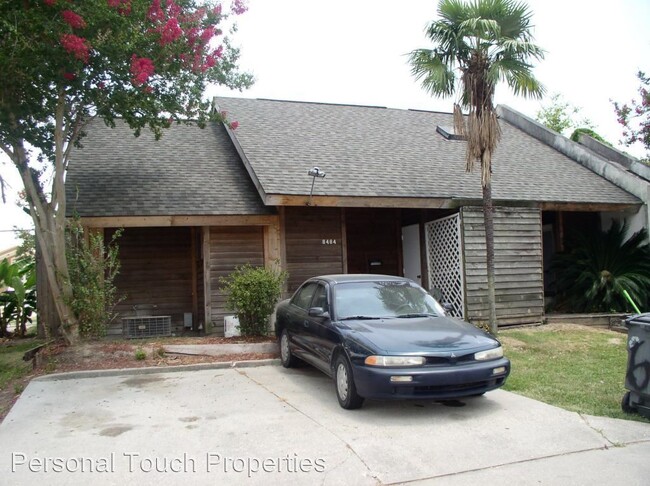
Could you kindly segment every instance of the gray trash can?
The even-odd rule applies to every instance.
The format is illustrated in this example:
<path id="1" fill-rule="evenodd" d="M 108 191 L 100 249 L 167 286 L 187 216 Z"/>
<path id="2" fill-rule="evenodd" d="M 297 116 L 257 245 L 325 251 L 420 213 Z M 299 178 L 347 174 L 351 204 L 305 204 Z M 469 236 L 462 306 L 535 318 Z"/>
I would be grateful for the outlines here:
<path id="1" fill-rule="evenodd" d="M 624 395 L 621 406 L 623 411 L 627 413 L 638 413 L 643 416 L 650 418 L 650 312 L 628 317 L 625 322 L 628 332 L 627 346 L 628 350 L 628 361 L 625 382 L 625 387 L 628 391 Z"/>

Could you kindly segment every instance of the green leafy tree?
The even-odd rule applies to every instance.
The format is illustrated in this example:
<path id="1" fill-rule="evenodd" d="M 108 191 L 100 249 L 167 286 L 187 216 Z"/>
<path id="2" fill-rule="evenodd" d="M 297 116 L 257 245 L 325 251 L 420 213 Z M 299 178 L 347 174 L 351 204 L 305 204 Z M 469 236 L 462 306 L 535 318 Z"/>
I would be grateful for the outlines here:
<path id="1" fill-rule="evenodd" d="M 622 142 L 628 147 L 634 144 L 639 143 L 645 148 L 646 152 L 645 162 L 650 164 L 650 76 L 646 76 L 644 72 L 640 71 L 636 74 L 640 82 L 640 86 L 638 91 L 640 98 L 629 103 L 623 103 L 613 102 L 618 122 L 623 127 Z"/>
<path id="2" fill-rule="evenodd" d="M 632 307 L 622 292 L 627 291 L 638 306 L 647 309 L 650 304 L 650 245 L 647 241 L 647 233 L 645 229 L 635 233 L 626 240 L 625 236 L 628 232 L 627 224 L 614 222 L 609 230 L 577 234 L 572 236 L 573 246 L 570 252 L 557 255 L 554 262 L 557 278 L 559 305 L 573 312 L 618 312 L 633 311 Z"/>
<path id="3" fill-rule="evenodd" d="M 582 109 L 572 104 L 562 98 L 561 94 L 557 93 L 551 96 L 549 103 L 545 105 L 538 111 L 536 119 L 545 126 L 563 135 L 568 136 L 570 132 L 579 128 L 593 129 L 595 125 L 587 118 L 577 119 Z"/>
<path id="4" fill-rule="evenodd" d="M 32 1 L 0 1 L 0 145 L 20 174 L 51 291 L 62 324 L 61 332 L 70 344 L 78 337 L 78 324 L 69 304 L 73 294 L 65 248 L 66 207 L 65 181 L 71 150 L 80 144 L 86 124 L 92 117 L 99 117 L 111 126 L 119 116 L 138 134 L 144 129 L 151 129 L 158 138 L 171 123 L 187 123 L 191 120 L 201 125 L 211 116 L 208 103 L 201 98 L 209 82 L 240 89 L 252 84 L 252 76 L 238 71 L 238 50 L 233 47 L 222 29 L 228 30 L 230 14 L 241 14 L 247 9 L 241 0 L 234 0 L 229 5 L 199 0 L 30 0 Z"/>
<path id="5" fill-rule="evenodd" d="M 531 60 L 543 59 L 543 50 L 534 44 L 530 30 L 531 13 L 526 4 L 508 0 L 478 0 L 467 2 L 456 0 L 441 0 L 438 7 L 439 20 L 434 21 L 428 26 L 426 34 L 435 47 L 414 50 L 410 55 L 412 73 L 433 96 L 458 96 L 454 109 L 455 129 L 467 137 L 466 170 L 471 172 L 476 164 L 480 164 L 486 241 L 489 313 L 489 326 L 493 334 L 497 332 L 497 324 L 495 300 L 494 231 L 491 180 L 492 168 L 492 157 L 500 138 L 500 129 L 493 103 L 495 87 L 502 80 L 518 95 L 540 98 L 545 91 L 532 72 Z M 468 109 L 469 113 L 465 118 L 462 114 L 462 108 Z"/>

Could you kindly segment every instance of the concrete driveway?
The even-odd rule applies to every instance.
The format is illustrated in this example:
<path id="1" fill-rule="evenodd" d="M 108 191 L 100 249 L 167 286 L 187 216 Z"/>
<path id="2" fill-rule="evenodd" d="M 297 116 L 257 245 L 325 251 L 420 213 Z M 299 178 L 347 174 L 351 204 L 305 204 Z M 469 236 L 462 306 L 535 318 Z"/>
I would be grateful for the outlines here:
<path id="1" fill-rule="evenodd" d="M 583 416 L 503 391 L 492 392 L 483 397 L 465 400 L 463 406 L 447 406 L 433 402 L 367 402 L 361 410 L 347 412 L 339 407 L 330 380 L 309 367 L 287 370 L 275 365 L 252 367 L 198 369 L 150 373 L 67 375 L 45 377 L 31 382 L 0 428 L 0 484 L 139 484 L 298 484 L 468 484 L 507 480 L 508 484 L 647 484 L 650 474 L 650 424 Z"/>

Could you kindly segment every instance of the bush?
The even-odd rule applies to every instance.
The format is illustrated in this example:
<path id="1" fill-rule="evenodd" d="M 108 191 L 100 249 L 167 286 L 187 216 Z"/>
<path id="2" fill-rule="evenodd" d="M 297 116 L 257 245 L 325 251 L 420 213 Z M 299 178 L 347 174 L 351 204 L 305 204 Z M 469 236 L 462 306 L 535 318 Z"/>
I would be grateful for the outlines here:
<path id="1" fill-rule="evenodd" d="M 109 243 L 105 244 L 102 235 L 94 234 L 84 235 L 84 231 L 78 219 L 72 219 L 69 224 L 67 235 L 66 250 L 69 269 L 69 275 L 73 290 L 73 294 L 70 304 L 79 322 L 80 336 L 84 338 L 98 338 L 104 336 L 108 325 L 118 316 L 113 309 L 123 299 L 118 296 L 114 281 L 119 271 L 118 248 L 116 241 L 121 234 L 121 230 L 116 231 Z"/>
<path id="2" fill-rule="evenodd" d="M 255 267 L 248 264 L 239 267 L 227 277 L 220 279 L 221 290 L 227 294 L 226 309 L 235 312 L 239 320 L 239 328 L 242 336 L 259 336 L 268 334 L 268 319 L 273 312 L 275 306 L 281 295 L 283 285 L 287 277 L 286 272 L 280 272 L 260 267 Z"/>
<path id="3" fill-rule="evenodd" d="M 135 359 L 139 361 L 145 360 L 147 356 L 145 351 L 141 348 L 137 348 L 134 355 Z"/>
<path id="4" fill-rule="evenodd" d="M 573 235 L 574 245 L 569 253 L 556 255 L 553 267 L 557 273 L 558 298 L 560 307 L 571 312 L 630 312 L 634 309 L 623 295 L 626 290 L 642 311 L 650 305 L 650 245 L 647 241 L 647 232 L 643 229 L 626 239 L 628 225 L 614 222 L 609 230 Z"/>

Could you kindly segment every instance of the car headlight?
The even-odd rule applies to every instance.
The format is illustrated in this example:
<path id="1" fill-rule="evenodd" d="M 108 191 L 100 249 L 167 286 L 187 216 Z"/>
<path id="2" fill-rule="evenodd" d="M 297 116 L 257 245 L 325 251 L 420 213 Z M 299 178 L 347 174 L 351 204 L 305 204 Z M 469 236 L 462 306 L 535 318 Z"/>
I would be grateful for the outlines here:
<path id="1" fill-rule="evenodd" d="M 475 353 L 474 356 L 475 360 L 481 361 L 486 360 L 492 360 L 497 359 L 503 357 L 503 349 L 500 345 L 499 347 L 488 350 Z"/>
<path id="2" fill-rule="evenodd" d="M 399 367 L 420 366 L 425 364 L 426 360 L 424 357 L 398 356 L 376 356 L 368 356 L 364 361 L 366 365 L 385 367 Z"/>

